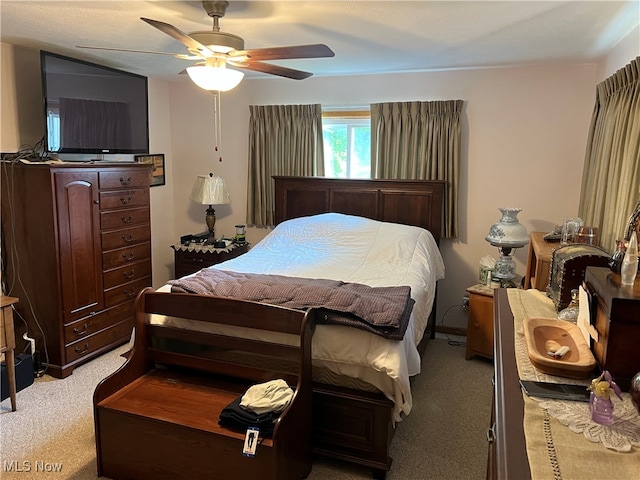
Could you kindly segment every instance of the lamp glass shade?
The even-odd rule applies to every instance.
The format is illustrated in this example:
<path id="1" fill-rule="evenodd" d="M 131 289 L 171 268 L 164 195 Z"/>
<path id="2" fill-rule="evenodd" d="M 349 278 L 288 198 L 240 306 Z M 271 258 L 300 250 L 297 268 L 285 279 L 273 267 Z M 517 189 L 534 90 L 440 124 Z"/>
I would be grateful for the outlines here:
<path id="1" fill-rule="evenodd" d="M 230 198 L 223 178 L 214 176 L 210 174 L 208 175 L 199 175 L 194 183 L 190 197 L 191 200 L 203 205 L 213 205 L 230 204 Z"/>
<path id="2" fill-rule="evenodd" d="M 523 209 L 517 208 L 499 208 L 502 215 L 499 221 L 491 226 L 488 234 L 484 239 L 492 245 L 499 247 L 506 247 L 517 248 L 525 246 L 529 243 L 529 236 L 527 230 L 518 220 L 517 215 Z"/>
<path id="3" fill-rule="evenodd" d="M 186 68 L 187 72 L 192 81 L 201 88 L 206 90 L 225 91 L 231 90 L 239 84 L 243 77 L 244 73 L 224 67 L 203 65 L 197 65 Z"/>

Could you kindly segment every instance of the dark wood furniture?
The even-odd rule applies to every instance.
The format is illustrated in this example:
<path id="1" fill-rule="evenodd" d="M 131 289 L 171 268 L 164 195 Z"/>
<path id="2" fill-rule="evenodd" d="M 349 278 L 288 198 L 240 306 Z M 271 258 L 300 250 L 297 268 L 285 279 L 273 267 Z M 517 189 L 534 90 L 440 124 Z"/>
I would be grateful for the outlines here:
<path id="1" fill-rule="evenodd" d="M 560 242 L 546 242 L 543 238 L 546 232 L 531 232 L 530 237 L 527 266 L 524 281 L 524 289 L 534 288 L 539 290 L 545 292 L 549 283 L 552 255 L 553 250 L 560 246 Z"/>
<path id="2" fill-rule="evenodd" d="M 438 242 L 441 234 L 442 210 L 445 181 L 393 180 L 362 180 L 330 179 L 318 177 L 293 177 L 275 176 L 275 218 L 277 224 L 288 219 L 328 212 L 344 213 L 384 221 L 418 226 L 429 230 Z M 382 394 L 375 394 L 323 384 L 314 384 L 314 411 L 313 448 L 315 453 L 371 467 L 376 478 L 384 478 L 392 463 L 389 451 L 394 429 L 392 418 L 393 403 Z M 435 304 L 424 338 L 430 338 L 435 334 Z"/>
<path id="3" fill-rule="evenodd" d="M 134 164 L 24 164 L 7 162 L 3 164 L 2 187 L 2 218 L 7 261 L 6 282 L 14 287 L 10 294 L 22 299 L 17 309 L 27 323 L 48 373 L 60 378 L 70 375 L 75 367 L 127 341 L 133 326 L 133 303 L 138 292 L 151 283 L 150 205 L 149 200 L 150 166 Z"/>
<path id="4" fill-rule="evenodd" d="M 275 177 L 276 221 L 281 222 L 288 219 L 329 212 L 357 215 L 383 221 L 413 225 L 427 228 L 438 242 L 441 233 L 442 211 L 445 181 L 381 180 L 350 180 L 313 177 Z M 312 446 L 315 453 L 370 467 L 377 478 L 384 478 L 392 463 L 389 450 L 394 430 L 393 419 L 394 404 L 380 392 L 375 393 L 325 384 L 313 383 L 313 419 Z M 433 309 L 423 340 L 433 335 L 435 331 L 435 303 Z M 181 312 L 180 302 L 185 302 L 186 310 L 193 296 L 186 297 L 175 296 L 176 312 Z"/>
<path id="5" fill-rule="evenodd" d="M 297 177 L 275 176 L 275 220 L 276 224 L 288 219 L 329 212 L 349 214 L 377 220 L 416 226 L 429 230 L 438 243 L 442 230 L 442 207 L 446 181 L 412 180 L 367 180 L 333 179 L 318 177 Z"/>
<path id="6" fill-rule="evenodd" d="M 136 336 L 135 345 L 125 365 L 97 386 L 94 397 L 98 474 L 112 479 L 188 479 L 289 480 L 305 478 L 311 472 L 311 340 L 315 323 L 313 309 L 306 312 L 248 301 L 180 294 L 158 293 L 148 289 L 140 293 L 136 303 Z M 244 393 L 250 385 L 281 378 L 295 389 L 294 398 L 277 419 L 273 436 L 260 437 L 255 455 L 251 459 L 243 455 L 245 432 L 220 426 L 217 420 L 222 409 Z M 200 321 L 237 326 L 246 329 L 285 333 L 298 339 L 292 344 L 281 344 L 271 341 L 250 340 L 222 334 L 201 334 L 167 326 L 149 325 L 149 313 L 196 319 Z M 171 340 L 182 345 L 181 354 L 164 348 Z M 286 370 L 267 366 L 274 357 L 285 362 Z M 241 352 L 259 356 L 260 362 L 245 362 Z M 183 303 L 175 303 L 176 296 L 187 297 Z M 196 346 L 196 350 L 188 350 L 188 346 Z"/>
<path id="7" fill-rule="evenodd" d="M 523 424 L 524 416 L 524 402 L 520 386 L 515 357 L 514 326 L 514 319 L 508 300 L 507 289 L 500 288 L 494 292 L 494 393 L 491 422 L 487 435 L 489 443 L 487 473 L 487 479 L 508 480 L 514 479 L 523 480 L 531 478 L 526 447 Z"/>
<path id="8" fill-rule="evenodd" d="M 477 355 L 492 359 L 493 355 L 494 334 L 493 319 L 493 293 L 494 289 L 481 284 L 469 287 L 466 291 L 469 295 L 469 303 L 467 333 L 466 352 L 465 357 L 468 361 L 472 356 Z"/>
<path id="9" fill-rule="evenodd" d="M 179 278 L 196 272 L 203 268 L 211 266 L 231 259 L 241 255 L 247 252 L 250 246 L 248 243 L 238 244 L 234 243 L 228 249 L 203 249 L 199 246 L 195 246 L 194 251 L 183 250 L 174 245 L 174 264 L 175 278 Z"/>
<path id="10" fill-rule="evenodd" d="M 16 304 L 19 300 L 16 298 L 2 295 L 0 298 L 0 353 L 4 353 L 5 359 L 12 411 L 16 411 L 16 382 L 15 359 L 15 340 L 12 305 Z"/>
<path id="11" fill-rule="evenodd" d="M 640 280 L 636 279 L 633 287 L 622 287 L 620 275 L 612 273 L 608 268 L 587 266 L 586 269 L 585 282 L 593 300 L 591 321 L 597 332 L 597 340 L 592 341 L 592 350 L 601 369 L 608 370 L 612 375 L 617 383 L 624 391 L 628 391 L 632 378 L 640 369 Z"/>

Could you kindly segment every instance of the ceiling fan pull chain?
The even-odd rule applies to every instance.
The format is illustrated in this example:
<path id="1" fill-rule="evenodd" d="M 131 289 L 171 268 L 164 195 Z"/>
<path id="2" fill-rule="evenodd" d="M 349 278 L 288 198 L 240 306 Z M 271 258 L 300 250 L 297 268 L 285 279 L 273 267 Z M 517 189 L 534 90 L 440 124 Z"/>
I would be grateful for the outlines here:
<path id="1" fill-rule="evenodd" d="M 217 123 L 218 133 L 218 144 L 220 151 L 219 161 L 222 162 L 223 159 L 221 149 L 222 151 L 222 144 L 221 146 L 222 141 L 221 124 L 221 91 L 218 91 L 217 94 L 218 119 Z"/>
<path id="2" fill-rule="evenodd" d="M 219 153 L 219 161 L 222 162 L 223 158 L 221 153 L 222 149 L 221 142 L 222 138 L 221 131 L 221 91 L 212 91 L 214 98 L 213 107 L 214 105 L 214 150 Z"/>

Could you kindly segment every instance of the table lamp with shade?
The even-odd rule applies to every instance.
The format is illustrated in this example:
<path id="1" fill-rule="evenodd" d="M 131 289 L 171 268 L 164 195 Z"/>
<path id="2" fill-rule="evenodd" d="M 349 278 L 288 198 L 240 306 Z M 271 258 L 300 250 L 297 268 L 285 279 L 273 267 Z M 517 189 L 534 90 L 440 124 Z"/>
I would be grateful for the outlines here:
<path id="1" fill-rule="evenodd" d="M 209 236 L 205 244 L 209 245 L 213 245 L 215 241 L 215 226 L 216 220 L 215 211 L 212 205 L 230 204 L 230 198 L 225 185 L 224 179 L 220 177 L 216 177 L 212 172 L 207 175 L 199 175 L 196 179 L 191 192 L 190 199 L 195 202 L 202 205 L 207 205 L 205 220 L 209 232 Z"/>
<path id="2" fill-rule="evenodd" d="M 500 256 L 495 266 L 493 276 L 499 279 L 502 286 L 513 286 L 513 280 L 516 276 L 515 270 L 516 266 L 512 256 L 515 249 L 523 247 L 529 243 L 529 236 L 527 230 L 518 220 L 517 215 L 523 209 L 517 208 L 499 208 L 502 215 L 499 221 L 491 226 L 488 234 L 485 238 L 486 241 L 499 249 Z"/>

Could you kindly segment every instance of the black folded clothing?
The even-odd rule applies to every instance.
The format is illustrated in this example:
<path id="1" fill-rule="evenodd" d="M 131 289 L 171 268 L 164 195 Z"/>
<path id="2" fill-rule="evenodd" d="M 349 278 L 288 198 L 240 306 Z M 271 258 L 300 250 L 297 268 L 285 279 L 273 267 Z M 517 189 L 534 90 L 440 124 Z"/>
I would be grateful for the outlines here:
<path id="1" fill-rule="evenodd" d="M 245 430 L 249 427 L 256 427 L 260 429 L 260 435 L 264 437 L 272 434 L 277 419 L 281 413 L 270 412 L 259 414 L 243 409 L 240 405 L 242 394 L 223 409 L 220 414 L 218 421 L 219 425 L 231 428 L 235 428 L 241 430 Z"/>

